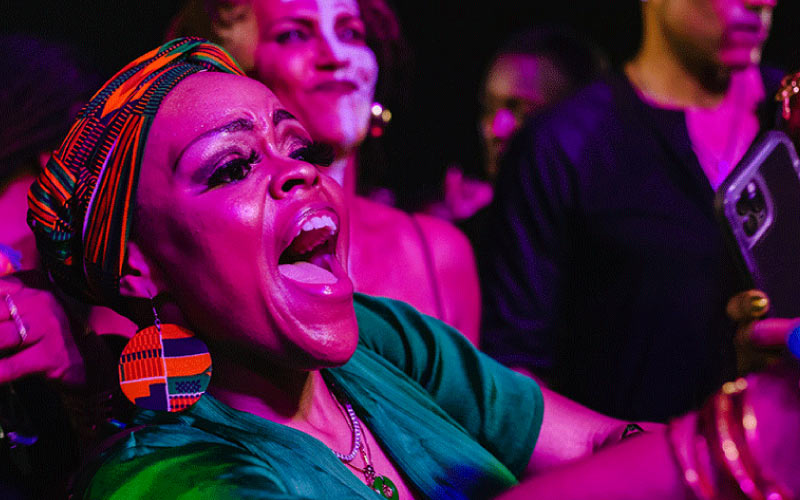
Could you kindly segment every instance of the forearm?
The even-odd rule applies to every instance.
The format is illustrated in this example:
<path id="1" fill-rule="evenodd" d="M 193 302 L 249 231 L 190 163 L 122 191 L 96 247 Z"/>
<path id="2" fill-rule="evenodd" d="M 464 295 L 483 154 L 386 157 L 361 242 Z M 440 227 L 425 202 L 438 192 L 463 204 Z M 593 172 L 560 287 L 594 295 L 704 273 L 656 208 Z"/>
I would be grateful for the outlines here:
<path id="1" fill-rule="evenodd" d="M 505 500 L 537 498 L 537 500 L 550 499 L 568 500 L 573 499 L 589 499 L 593 500 L 612 499 L 682 500 L 691 498 L 682 482 L 679 471 L 671 452 L 665 432 L 656 431 L 641 435 L 603 450 L 590 457 L 553 469 L 525 480 L 517 487 L 498 498 Z"/>
<path id="2" fill-rule="evenodd" d="M 601 449 L 620 442 L 629 423 L 600 414 L 542 386 L 544 405 L 544 414 L 541 431 L 527 470 L 530 475 L 538 474 L 547 469 L 590 456 Z M 659 424 L 641 423 L 642 427 L 648 431 L 661 432 L 665 427 Z"/>
<path id="3" fill-rule="evenodd" d="M 695 499 L 794 498 L 792 492 L 800 491 L 800 480 L 796 468 L 800 439 L 795 431 L 800 417 L 800 395 L 797 391 L 798 372 L 795 363 L 787 363 L 768 373 L 757 374 L 725 384 L 720 391 L 710 398 L 701 410 L 672 420 L 666 432 L 659 428 L 599 451 L 596 455 L 535 475 L 503 498 L 527 498 L 534 493 L 536 498 L 576 499 L 581 498 L 604 499 Z M 545 450 L 540 450 L 538 441 L 531 463 L 550 446 L 545 440 Z M 564 438 L 565 446 L 573 446 L 574 436 Z M 547 433 L 543 425 L 542 436 L 551 440 Z M 590 420 L 583 425 L 594 425 Z"/>

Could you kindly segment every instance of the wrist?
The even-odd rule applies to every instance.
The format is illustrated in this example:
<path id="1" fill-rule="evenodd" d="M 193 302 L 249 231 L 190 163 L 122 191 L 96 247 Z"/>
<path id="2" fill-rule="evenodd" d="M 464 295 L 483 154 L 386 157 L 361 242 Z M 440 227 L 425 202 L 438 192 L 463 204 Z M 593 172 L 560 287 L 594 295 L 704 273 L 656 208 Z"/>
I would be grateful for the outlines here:
<path id="1" fill-rule="evenodd" d="M 733 382 L 726 383 L 718 393 L 711 397 L 700 411 L 673 420 L 668 426 L 668 439 L 685 485 L 693 497 L 699 500 L 757 499 L 786 500 L 793 498 L 788 489 L 772 478 L 770 472 L 752 451 L 759 447 L 758 422 L 754 410 L 747 402 L 746 393 L 749 384 L 744 378 Z"/>

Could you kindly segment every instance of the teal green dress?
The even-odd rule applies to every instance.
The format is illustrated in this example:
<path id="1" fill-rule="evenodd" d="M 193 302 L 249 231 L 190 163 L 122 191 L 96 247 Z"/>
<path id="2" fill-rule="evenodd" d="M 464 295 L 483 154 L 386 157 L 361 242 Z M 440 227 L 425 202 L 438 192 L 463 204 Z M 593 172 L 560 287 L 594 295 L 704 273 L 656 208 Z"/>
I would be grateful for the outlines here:
<path id="1" fill-rule="evenodd" d="M 511 371 L 474 349 L 461 334 L 434 318 L 423 315 L 404 303 L 356 294 L 355 305 L 360 333 L 358 350 L 344 366 L 324 371 L 324 376 L 345 393 L 361 421 L 367 425 L 417 497 L 441 499 L 489 498 L 516 484 L 530 459 L 543 419 L 542 393 L 534 381 Z M 162 499 L 369 499 L 380 498 L 320 441 L 299 431 L 229 407 L 207 394 L 196 405 L 181 414 L 141 411 L 133 423 L 144 426 L 124 436 L 86 469 L 76 498 L 107 499 L 155 498 Z"/>

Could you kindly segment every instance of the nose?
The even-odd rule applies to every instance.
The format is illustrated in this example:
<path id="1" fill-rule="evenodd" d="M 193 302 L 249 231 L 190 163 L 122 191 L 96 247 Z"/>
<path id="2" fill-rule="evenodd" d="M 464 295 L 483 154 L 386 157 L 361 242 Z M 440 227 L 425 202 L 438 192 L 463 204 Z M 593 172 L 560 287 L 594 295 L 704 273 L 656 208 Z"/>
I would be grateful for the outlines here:
<path id="1" fill-rule="evenodd" d="M 508 140 L 517 127 L 516 117 L 514 116 L 513 112 L 508 109 L 502 108 L 497 111 L 492 121 L 491 130 L 495 137 L 502 140 Z"/>
<path id="2" fill-rule="evenodd" d="M 299 190 L 312 187 L 319 184 L 319 173 L 316 167 L 308 163 L 291 159 L 283 168 L 271 178 L 269 186 L 269 194 L 273 199 L 280 200 L 292 195 Z"/>
<path id="3" fill-rule="evenodd" d="M 327 38 L 326 36 L 319 36 L 317 43 L 317 56 L 316 58 L 317 66 L 322 69 L 335 70 L 347 66 L 349 62 L 348 59 L 341 54 L 336 49 L 336 42 Z"/>

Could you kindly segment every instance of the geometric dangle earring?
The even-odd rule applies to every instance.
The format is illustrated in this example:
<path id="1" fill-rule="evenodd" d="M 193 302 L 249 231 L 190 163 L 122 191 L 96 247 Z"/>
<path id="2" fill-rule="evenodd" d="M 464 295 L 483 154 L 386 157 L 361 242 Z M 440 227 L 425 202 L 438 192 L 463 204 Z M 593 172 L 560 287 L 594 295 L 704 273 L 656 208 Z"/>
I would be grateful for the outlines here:
<path id="1" fill-rule="evenodd" d="M 139 331 L 133 336 L 122 351 L 118 367 L 120 387 L 127 398 L 138 407 L 153 410 L 179 412 L 196 403 L 205 392 L 210 381 L 212 369 L 211 356 L 204 342 L 193 335 L 191 331 L 174 324 L 161 324 L 152 297 L 154 324 Z"/>
<path id="2" fill-rule="evenodd" d="M 372 105 L 370 109 L 370 114 L 369 135 L 376 138 L 381 137 L 392 118 L 392 114 L 390 110 L 386 108 L 380 103 L 376 101 Z"/>

